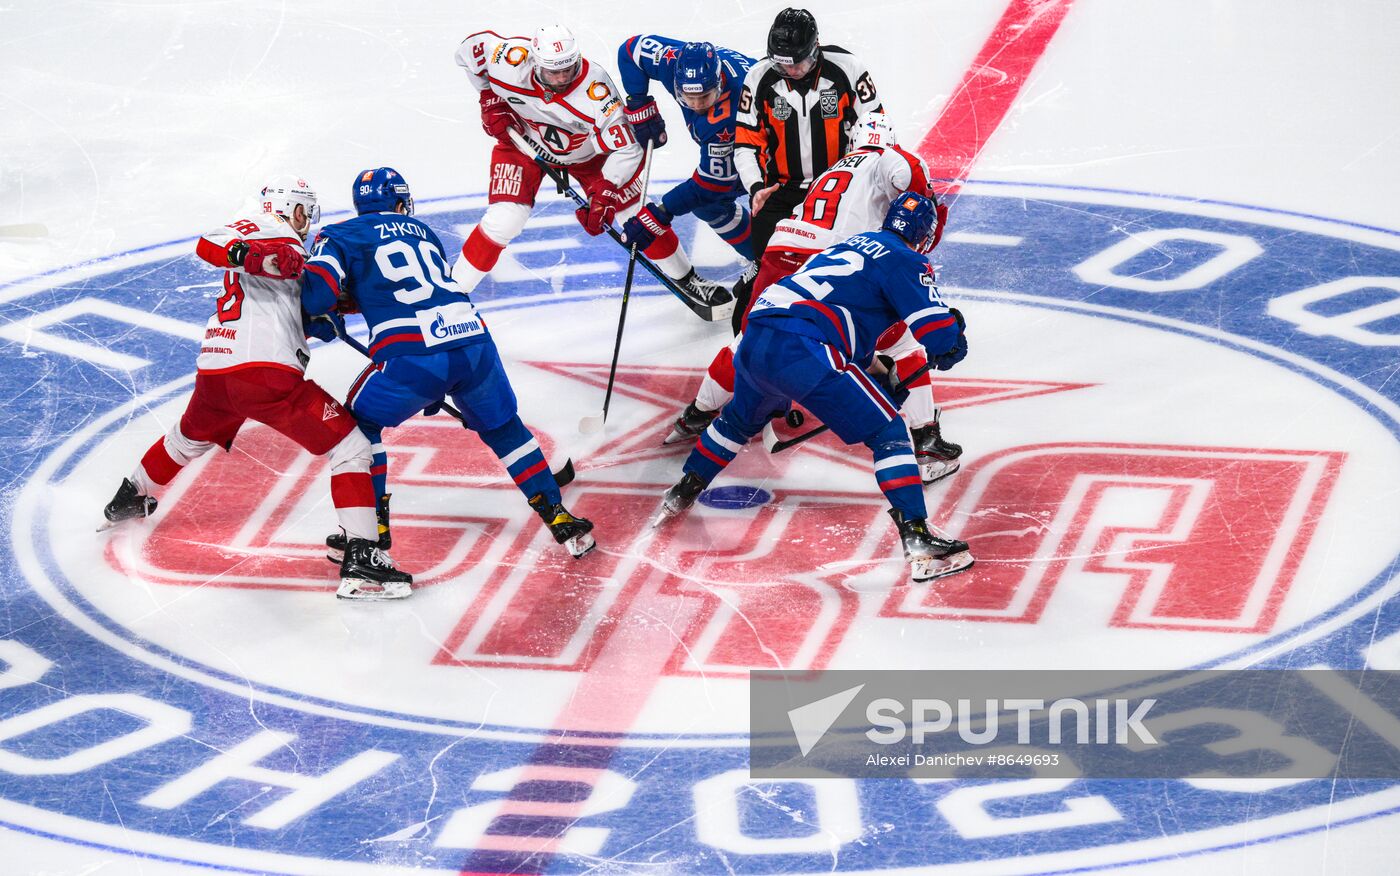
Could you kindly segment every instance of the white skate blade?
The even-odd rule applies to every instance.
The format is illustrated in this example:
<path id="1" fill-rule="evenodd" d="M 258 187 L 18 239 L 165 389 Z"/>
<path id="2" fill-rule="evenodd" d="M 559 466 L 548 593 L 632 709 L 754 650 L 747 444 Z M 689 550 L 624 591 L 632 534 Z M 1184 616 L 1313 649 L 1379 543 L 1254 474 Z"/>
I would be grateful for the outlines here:
<path id="1" fill-rule="evenodd" d="M 412 594 L 411 585 L 403 582 L 386 582 L 382 584 L 361 579 L 342 578 L 336 594 L 338 599 L 373 601 L 383 601 L 406 598 Z"/>
<path id="2" fill-rule="evenodd" d="M 922 583 L 957 573 L 971 567 L 975 563 L 970 551 L 962 551 L 942 558 L 917 558 L 911 561 L 911 577 L 915 583 Z"/>
<path id="3" fill-rule="evenodd" d="M 946 461 L 940 460 L 926 462 L 919 465 L 922 483 L 926 486 L 932 484 L 950 476 L 960 470 L 960 461 L 955 459 Z"/>
<path id="4" fill-rule="evenodd" d="M 563 545 L 575 559 L 580 559 L 592 551 L 596 546 L 596 541 L 590 534 L 586 533 L 566 540 Z"/>
<path id="5" fill-rule="evenodd" d="M 94 532 L 100 533 L 108 531 L 129 522 L 144 520 L 149 519 L 150 515 L 131 517 L 115 521 L 104 520 Z"/>
<path id="6" fill-rule="evenodd" d="M 695 440 L 699 435 L 691 435 L 678 429 L 673 426 L 672 430 L 663 441 L 663 445 L 670 445 L 682 442 L 688 440 Z"/>
<path id="7" fill-rule="evenodd" d="M 683 512 L 671 508 L 663 502 L 650 521 L 650 528 L 654 529 L 658 528 Z"/>

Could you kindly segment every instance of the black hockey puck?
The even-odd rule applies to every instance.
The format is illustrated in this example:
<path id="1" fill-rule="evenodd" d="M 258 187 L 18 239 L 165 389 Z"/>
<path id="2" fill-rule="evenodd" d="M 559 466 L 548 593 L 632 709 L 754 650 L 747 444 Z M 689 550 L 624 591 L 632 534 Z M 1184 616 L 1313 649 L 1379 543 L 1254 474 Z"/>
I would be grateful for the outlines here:
<path id="1" fill-rule="evenodd" d="M 790 409 L 785 416 L 785 421 L 788 427 L 795 429 L 801 427 L 805 421 L 805 416 L 802 411 L 795 409 Z"/>

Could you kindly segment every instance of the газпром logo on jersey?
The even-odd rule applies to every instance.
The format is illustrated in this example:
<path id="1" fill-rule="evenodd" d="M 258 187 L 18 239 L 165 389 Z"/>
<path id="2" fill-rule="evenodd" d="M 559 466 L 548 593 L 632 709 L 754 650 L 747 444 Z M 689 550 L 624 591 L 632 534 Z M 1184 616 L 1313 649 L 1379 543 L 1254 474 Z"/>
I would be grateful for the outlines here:
<path id="1" fill-rule="evenodd" d="M 177 244 L 0 290 L 0 335 L 25 344 L 34 373 L 12 373 L 11 410 L 47 428 L 18 454 L 28 479 L 13 509 L 7 572 L 15 582 L 0 656 L 0 823 L 146 854 L 258 870 L 328 873 L 353 862 L 486 870 L 535 851 L 566 872 L 618 855 L 704 872 L 750 855 L 781 871 L 926 867 L 1015 856 L 1040 869 L 1141 860 L 1303 831 L 1400 808 L 1400 791 L 1379 784 L 1049 781 L 1038 784 L 798 779 L 749 787 L 745 738 L 748 668 L 1164 668 L 1258 665 L 1400 666 L 1400 610 L 1382 606 L 1395 587 L 1400 536 L 1382 513 L 1400 489 L 1400 384 L 1390 380 L 1400 339 L 1400 237 L 1385 231 L 1247 208 L 1109 192 L 975 184 L 959 198 L 939 257 L 942 293 L 969 316 L 970 357 L 935 383 L 947 437 L 966 446 L 963 471 L 927 492 L 934 519 L 972 543 L 978 566 L 927 587 L 909 587 L 866 460 L 820 440 L 773 457 L 749 447 L 691 519 L 647 537 L 646 522 L 687 448 L 659 446 L 668 422 L 690 397 L 711 345 L 684 345 L 684 363 L 621 364 L 608 434 L 583 447 L 559 401 L 600 395 L 611 351 L 595 326 L 616 300 L 623 255 L 567 225 L 535 223 L 515 258 L 478 290 L 532 429 L 580 463 L 569 506 L 599 522 L 599 554 L 577 564 L 560 554 L 476 439 L 445 418 L 418 418 L 386 436 L 395 501 L 394 553 L 423 586 L 404 606 L 340 606 L 319 542 L 329 529 L 323 463 L 258 427 L 246 428 L 231 454 L 211 454 L 171 485 L 154 520 L 94 539 L 91 525 L 111 482 L 180 411 L 217 278 Z M 335 345 L 313 355 L 313 376 L 354 371 L 354 355 Z M 478 199 L 428 216 L 439 231 L 463 227 L 480 214 Z M 673 302 L 657 300 L 682 331 L 695 328 Z M 1182 816 L 1165 826 L 1158 815 L 1169 799 Z"/>

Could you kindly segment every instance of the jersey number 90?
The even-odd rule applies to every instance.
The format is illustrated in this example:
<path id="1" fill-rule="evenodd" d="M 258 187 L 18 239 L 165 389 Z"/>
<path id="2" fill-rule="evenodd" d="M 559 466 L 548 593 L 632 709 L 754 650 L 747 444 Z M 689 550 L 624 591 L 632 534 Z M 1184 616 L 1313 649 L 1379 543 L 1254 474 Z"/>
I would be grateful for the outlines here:
<path id="1" fill-rule="evenodd" d="M 395 299 L 402 304 L 411 305 L 429 298 L 435 288 L 457 292 L 456 284 L 449 279 L 450 273 L 442 254 L 436 245 L 429 241 L 420 241 L 416 248 L 405 240 L 396 240 L 378 247 L 375 252 L 374 261 L 382 277 L 396 287 L 393 292 Z"/>

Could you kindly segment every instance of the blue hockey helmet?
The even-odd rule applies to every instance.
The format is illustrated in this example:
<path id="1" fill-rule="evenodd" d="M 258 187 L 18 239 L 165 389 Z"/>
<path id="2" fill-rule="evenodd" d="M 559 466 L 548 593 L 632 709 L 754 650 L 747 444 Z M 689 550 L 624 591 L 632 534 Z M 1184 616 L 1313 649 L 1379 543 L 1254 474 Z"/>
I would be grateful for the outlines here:
<path id="1" fill-rule="evenodd" d="M 405 203 L 405 213 L 409 215 L 413 214 L 413 202 L 408 185 L 402 176 L 392 168 L 380 167 L 361 171 L 352 187 L 352 197 L 357 213 L 362 214 L 373 212 L 393 212 L 399 202 Z"/>
<path id="2" fill-rule="evenodd" d="M 706 42 L 689 42 L 683 45 L 677 56 L 675 74 L 675 95 L 677 100 L 693 111 L 703 111 L 709 109 L 717 100 L 722 78 L 719 58 L 713 44 Z"/>
<path id="3" fill-rule="evenodd" d="M 892 231 L 905 240 L 912 248 L 921 253 L 927 253 L 932 249 L 937 226 L 937 205 L 933 199 L 912 191 L 906 191 L 895 198 L 887 211 L 881 229 Z"/>

